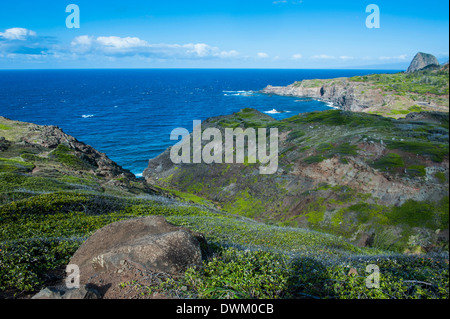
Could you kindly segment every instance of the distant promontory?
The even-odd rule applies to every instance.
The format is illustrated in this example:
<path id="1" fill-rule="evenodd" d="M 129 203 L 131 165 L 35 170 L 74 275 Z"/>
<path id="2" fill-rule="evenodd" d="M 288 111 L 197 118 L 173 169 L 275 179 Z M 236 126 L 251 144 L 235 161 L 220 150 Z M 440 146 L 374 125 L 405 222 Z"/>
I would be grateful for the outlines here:
<path id="1" fill-rule="evenodd" d="M 327 102 L 340 109 L 357 112 L 363 112 L 397 118 L 403 117 L 412 112 L 423 111 L 435 111 L 448 112 L 449 108 L 449 73 L 448 64 L 441 66 L 434 55 L 418 52 L 407 71 L 393 74 L 376 74 L 346 78 L 304 80 L 296 82 L 288 86 L 283 87 L 270 85 L 263 89 L 261 93 L 299 97 L 309 97 Z"/>

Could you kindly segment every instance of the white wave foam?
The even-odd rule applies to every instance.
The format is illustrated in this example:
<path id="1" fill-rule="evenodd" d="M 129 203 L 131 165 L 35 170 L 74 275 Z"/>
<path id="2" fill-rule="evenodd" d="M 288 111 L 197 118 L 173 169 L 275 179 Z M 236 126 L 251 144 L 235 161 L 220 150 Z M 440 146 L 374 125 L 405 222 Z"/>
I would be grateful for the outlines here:
<path id="1" fill-rule="evenodd" d="M 277 109 L 274 109 L 270 111 L 266 111 L 263 113 L 270 114 L 278 114 L 282 112 L 275 110 Z"/>
<path id="2" fill-rule="evenodd" d="M 143 177 L 143 173 L 139 173 L 134 175 L 137 177 L 138 178 Z"/>
<path id="3" fill-rule="evenodd" d="M 263 113 L 270 114 L 276 114 L 287 113 L 291 113 L 291 111 L 279 111 L 275 109 L 274 109 L 270 111 L 266 111 Z"/>
<path id="4" fill-rule="evenodd" d="M 90 118 L 94 117 L 94 115 L 82 115 L 82 118 Z"/>
<path id="5" fill-rule="evenodd" d="M 253 91 L 230 91 L 224 90 L 223 93 L 225 93 L 224 96 L 250 96 L 254 95 L 255 92 Z"/>
<path id="6" fill-rule="evenodd" d="M 333 104 L 332 102 L 327 102 L 329 103 L 326 103 L 328 107 L 336 109 L 340 109 L 339 108 L 338 106 Z"/>

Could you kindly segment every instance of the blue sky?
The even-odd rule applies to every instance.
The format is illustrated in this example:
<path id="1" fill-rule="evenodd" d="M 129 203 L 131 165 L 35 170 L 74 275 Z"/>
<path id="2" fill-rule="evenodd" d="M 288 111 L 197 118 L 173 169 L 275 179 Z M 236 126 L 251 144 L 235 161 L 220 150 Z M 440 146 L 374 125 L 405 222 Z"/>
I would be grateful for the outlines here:
<path id="1" fill-rule="evenodd" d="M 153 1 L 54 0 L 2 1 L 0 5 L 0 69 L 53 68 L 382 68 L 399 69 L 406 68 L 416 53 L 420 51 L 436 55 L 441 62 L 447 62 L 449 54 L 449 2 L 445 0 L 413 1 L 358 0 L 354 1 L 284 0 L 201 0 L 181 1 L 177 0 Z M 80 29 L 66 28 L 66 6 L 73 3 L 80 7 Z M 370 13 L 366 13 L 366 7 L 370 4 L 376 4 L 380 9 L 380 28 L 366 28 L 366 19 Z"/>

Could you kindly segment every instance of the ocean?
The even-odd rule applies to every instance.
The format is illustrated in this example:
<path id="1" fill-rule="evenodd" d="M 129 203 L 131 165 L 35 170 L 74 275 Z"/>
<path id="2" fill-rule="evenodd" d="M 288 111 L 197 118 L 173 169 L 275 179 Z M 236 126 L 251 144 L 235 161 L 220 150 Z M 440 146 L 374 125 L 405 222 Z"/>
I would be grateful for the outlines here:
<path id="1" fill-rule="evenodd" d="M 257 92 L 268 85 L 283 86 L 305 79 L 321 79 L 381 73 L 393 73 L 398 71 L 388 70 L 314 70 L 233 69 L 158 69 L 120 70 L 0 70 L 0 115 L 15 120 L 45 125 L 57 125 L 67 133 L 103 152 L 120 165 L 140 177 L 149 160 L 157 156 L 167 148 L 177 142 L 170 140 L 170 134 L 173 129 L 181 127 L 192 131 L 192 120 L 204 120 L 208 117 L 231 114 L 245 108 L 253 108 L 279 119 L 293 116 L 299 113 L 330 109 L 330 105 L 316 100 L 264 95 Z"/>

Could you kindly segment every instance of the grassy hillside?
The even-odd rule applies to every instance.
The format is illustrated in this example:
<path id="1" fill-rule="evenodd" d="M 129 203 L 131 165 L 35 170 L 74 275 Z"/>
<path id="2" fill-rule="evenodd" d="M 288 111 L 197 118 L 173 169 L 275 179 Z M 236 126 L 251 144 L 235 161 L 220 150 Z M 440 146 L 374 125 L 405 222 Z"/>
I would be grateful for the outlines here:
<path id="1" fill-rule="evenodd" d="M 166 153 L 151 162 L 147 175 L 148 181 L 162 187 L 194 194 L 212 201 L 230 213 L 281 226 L 300 227 L 323 231 L 344 237 L 356 244 L 401 252 L 426 251 L 437 249 L 447 249 L 448 243 L 439 239 L 440 231 L 448 229 L 448 116 L 438 113 L 419 113 L 401 121 L 368 114 L 347 112 L 336 110 L 303 114 L 279 122 L 252 109 L 247 109 L 232 115 L 211 119 L 204 123 L 203 129 L 210 127 L 222 128 L 231 124 L 244 128 L 277 127 L 280 133 L 279 168 L 275 175 L 259 175 L 259 163 L 227 164 L 189 164 L 173 165 Z M 158 172 L 151 167 L 161 166 L 165 169 Z"/>
<path id="2" fill-rule="evenodd" d="M 65 266 L 76 249 L 97 229 L 115 221 L 139 216 L 163 215 L 172 223 L 203 233 L 213 250 L 201 268 L 191 268 L 184 274 L 156 278 L 151 286 L 138 282 L 123 282 L 120 288 L 138 290 L 140 298 L 150 298 L 156 291 L 177 297 L 206 298 L 448 298 L 448 253 L 434 253 L 418 255 L 405 255 L 382 249 L 357 247 L 341 237 L 312 230 L 270 225 L 247 218 L 244 210 L 238 215 L 230 214 L 215 207 L 212 202 L 182 191 L 173 191 L 174 200 L 160 194 L 170 191 L 156 189 L 129 176 L 126 171 L 114 167 L 115 174 L 104 175 L 105 166 L 100 169 L 89 154 L 85 154 L 71 144 L 44 143 L 36 137 L 44 128 L 1 119 L 0 128 L 0 290 L 3 297 L 24 296 L 60 279 Z M 366 288 L 366 266 L 375 263 L 381 269 L 381 287 L 377 289 Z M 343 147 L 340 152 L 351 153 L 353 148 Z M 351 268 L 356 269 L 358 275 L 348 275 Z"/>
<path id="3" fill-rule="evenodd" d="M 350 81 L 368 83 L 375 85 L 384 90 L 412 96 L 423 97 L 433 95 L 444 96 L 449 94 L 449 77 L 448 66 L 439 70 L 424 70 L 411 73 L 381 74 L 376 74 L 364 76 L 357 76 L 350 78 Z"/>
<path id="4" fill-rule="evenodd" d="M 449 71 L 447 66 L 437 70 L 424 70 L 411 73 L 383 74 L 376 74 L 365 76 L 358 76 L 348 79 L 353 82 L 357 82 L 374 87 L 394 97 L 394 102 L 388 107 L 382 107 L 373 113 L 395 117 L 402 117 L 412 112 L 429 111 L 437 110 L 436 105 L 440 108 L 445 108 L 448 112 L 449 102 Z"/>
<path id="5" fill-rule="evenodd" d="M 448 64 L 436 69 L 428 69 L 411 73 L 375 74 L 348 78 L 320 79 L 298 81 L 286 87 L 277 87 L 269 86 L 262 91 L 263 93 L 303 97 L 309 97 L 330 102 L 345 110 L 375 114 L 393 118 L 404 118 L 407 114 L 424 111 L 433 112 L 449 112 L 449 72 Z"/>

